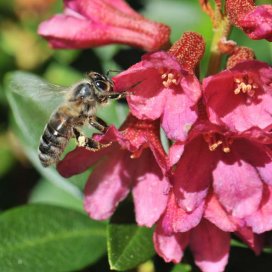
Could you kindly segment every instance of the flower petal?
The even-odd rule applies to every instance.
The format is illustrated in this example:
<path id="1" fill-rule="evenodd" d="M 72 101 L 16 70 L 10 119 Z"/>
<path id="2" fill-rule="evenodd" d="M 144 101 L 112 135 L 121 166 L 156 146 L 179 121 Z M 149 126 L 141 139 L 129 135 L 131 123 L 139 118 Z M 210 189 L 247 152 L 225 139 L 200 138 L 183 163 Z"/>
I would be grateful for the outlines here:
<path id="1" fill-rule="evenodd" d="M 153 237 L 154 246 L 157 253 L 157 254 L 163 258 L 165 262 L 171 262 L 178 263 L 182 260 L 184 250 L 188 243 L 189 239 L 189 233 L 181 233 L 170 235 L 166 235 L 161 228 L 159 224 L 155 230 Z"/>
<path id="2" fill-rule="evenodd" d="M 117 92 L 129 89 L 132 86 L 138 83 L 140 83 L 132 89 L 134 94 L 127 97 L 128 104 L 133 115 L 140 119 L 149 119 L 154 120 L 158 118 L 162 115 L 166 99 L 165 95 L 169 93 L 168 89 L 164 87 L 163 82 L 162 75 L 170 70 L 175 72 L 176 74 L 180 74 L 181 70 L 180 66 L 174 57 L 163 51 L 159 51 L 159 52 L 148 54 L 142 57 L 142 61 L 134 65 L 124 72 L 113 78 Z"/>
<path id="3" fill-rule="evenodd" d="M 54 48 L 81 48 L 88 47 L 90 43 L 94 44 L 99 45 L 99 40 L 103 45 L 102 41 L 104 38 L 98 40 L 97 37 L 101 36 L 102 38 L 106 36 L 105 30 L 101 28 L 97 27 L 95 23 L 86 20 L 81 15 L 71 16 L 71 11 L 69 15 L 64 14 L 56 15 L 50 19 L 41 23 L 38 29 L 38 33 L 49 41 L 50 45 Z M 93 29 L 93 32 L 88 30 Z"/>
<path id="4" fill-rule="evenodd" d="M 176 170 L 174 174 L 173 185 L 174 191 L 178 204 L 182 207 L 188 212 L 192 211 L 202 203 L 207 195 L 210 184 L 212 180 L 211 172 L 215 165 L 217 159 L 216 154 L 218 153 L 210 152 L 206 143 L 201 136 L 194 139 L 185 145 L 185 149 L 183 154 L 179 162 L 178 162 Z"/>
<path id="5" fill-rule="evenodd" d="M 254 233 L 261 233 L 272 230 L 272 215 L 271 217 L 272 211 L 272 187 L 270 186 L 265 186 L 264 189 L 263 198 L 260 206 L 258 210 L 252 214 L 245 218 L 247 225 L 251 227 Z"/>
<path id="6" fill-rule="evenodd" d="M 82 147 L 78 147 L 74 150 L 68 153 L 63 160 L 58 163 L 57 168 L 58 171 L 62 176 L 67 178 L 74 175 L 84 172 L 99 160 L 106 154 L 112 152 L 112 149 L 116 148 L 114 146 L 109 146 L 111 147 L 104 148 L 98 151 L 94 152 Z"/>
<path id="7" fill-rule="evenodd" d="M 129 14 L 131 16 L 137 17 L 141 17 L 141 15 L 133 10 L 125 1 L 121 0 L 113 0 L 115 1 L 109 0 L 103 0 L 99 2 L 103 2 L 107 5 L 111 6 L 122 12 Z M 68 7 L 78 11 L 84 10 L 84 6 L 87 11 L 86 12 L 86 13 L 91 15 L 91 14 L 95 13 L 91 8 L 89 1 L 90 0 L 75 0 L 77 1 L 71 0 L 64 0 L 64 3 L 65 7 Z M 94 2 L 96 1 L 91 1 Z"/>
<path id="8" fill-rule="evenodd" d="M 157 221 L 165 209 L 168 197 L 169 185 L 168 179 L 163 175 L 151 152 L 147 150 L 143 152 L 139 160 L 135 160 L 134 165 L 137 165 L 136 169 L 134 173 L 134 183 L 132 191 L 134 200 L 135 209 L 136 217 L 136 221 L 138 225 L 150 227 Z"/>
<path id="9" fill-rule="evenodd" d="M 241 140 L 239 140 L 235 141 L 234 147 L 237 152 L 239 152 L 240 157 L 245 161 L 249 163 L 254 167 L 255 167 L 257 173 L 261 180 L 269 185 L 272 185 L 272 159 L 271 152 L 268 148 L 268 147 L 262 144 L 256 143 L 252 141 L 245 139 Z"/>
<path id="10" fill-rule="evenodd" d="M 272 6 L 270 5 L 259 5 L 261 6 L 256 6 L 253 10 L 249 12 L 243 17 L 238 20 L 238 24 L 245 32 L 251 39 L 267 39 L 268 41 L 272 41 Z"/>
<path id="11" fill-rule="evenodd" d="M 170 148 L 169 151 L 169 158 L 170 166 L 172 166 L 176 164 L 179 160 L 182 154 L 183 154 L 184 148 L 184 143 L 182 142 L 178 142 L 174 143 Z"/>
<path id="12" fill-rule="evenodd" d="M 265 63 L 257 61 L 246 61 L 239 64 L 230 70 L 224 71 L 214 76 L 211 76 L 203 80 L 204 96 L 206 103 L 209 116 L 209 120 L 213 123 L 220 125 L 225 124 L 230 130 L 242 132 L 255 126 L 264 129 L 267 127 L 272 125 L 272 121 L 271 117 L 272 113 L 271 107 L 272 99 L 271 93 L 272 89 L 270 83 L 272 79 L 272 68 Z M 252 93 L 248 94 L 241 91 L 241 88 L 245 88 L 246 85 Z M 237 93 L 234 91 L 240 91 Z"/>
<path id="13" fill-rule="evenodd" d="M 222 231 L 204 219 L 196 228 L 192 230 L 191 234 L 190 243 L 190 247 L 193 253 L 196 263 L 200 268 L 204 272 L 216 272 L 223 271 L 227 263 L 229 254 L 230 244 L 230 237 L 229 233 Z"/>
<path id="14" fill-rule="evenodd" d="M 222 207 L 214 194 L 212 194 L 209 199 L 208 198 L 207 205 L 205 211 L 204 217 L 210 221 L 212 223 L 222 230 L 228 232 L 232 232 L 236 230 L 237 228 L 237 224 L 236 220 L 227 213 L 223 207 Z"/>
<path id="15" fill-rule="evenodd" d="M 88 0 L 80 0 L 74 1 L 66 0 L 64 13 L 60 15 L 56 15 L 50 19 L 41 24 L 38 31 L 40 35 L 49 40 L 50 44 L 56 48 L 83 48 L 114 43 L 128 44 L 142 48 L 149 51 L 157 50 L 164 46 L 168 43 L 170 31 L 169 27 L 163 24 L 150 21 L 134 11 L 122 1 L 113 2 L 98 0 L 86 1 Z"/>
<path id="16" fill-rule="evenodd" d="M 258 207 L 261 200 L 263 186 L 259 176 L 255 168 L 250 164 L 242 160 L 241 159 L 240 155 L 235 153 L 235 147 L 232 147 L 232 151 L 228 154 L 224 154 L 223 160 L 219 161 L 213 173 L 213 177 L 214 181 L 213 183 L 214 191 L 217 196 L 219 201 L 226 209 L 229 212 L 236 217 L 242 218 L 256 211 Z"/>
<path id="17" fill-rule="evenodd" d="M 103 220 L 109 218 L 113 213 L 117 205 L 121 201 L 126 197 L 129 192 L 131 176 L 127 169 L 129 168 L 128 164 L 131 160 L 127 151 L 122 151 L 118 150 L 118 152 L 114 152 L 97 166 L 90 176 L 87 182 L 85 189 L 84 208 L 91 218 L 99 220 Z"/>
<path id="18" fill-rule="evenodd" d="M 182 141 L 186 140 L 189 131 L 192 125 L 197 119 L 197 115 L 196 111 L 191 107 L 196 103 L 191 101 L 189 97 L 188 97 L 183 93 L 178 93 L 174 91 L 168 90 L 168 94 L 166 97 L 166 104 L 164 108 L 164 112 L 162 118 L 162 126 L 167 136 L 172 140 L 177 141 Z"/>
<path id="19" fill-rule="evenodd" d="M 187 212 L 183 209 L 178 206 L 176 202 L 174 194 L 170 191 L 169 199 L 165 212 L 163 215 L 160 220 L 161 227 L 163 230 L 165 234 L 170 235 L 174 233 L 180 232 L 184 232 L 188 231 L 198 225 L 202 218 L 205 206 L 204 208 L 204 202 L 200 205 L 192 212 Z"/>
<path id="20" fill-rule="evenodd" d="M 234 233 L 243 240 L 255 253 L 256 254 L 260 254 L 263 248 L 264 244 L 263 236 L 253 233 L 252 229 L 248 227 L 241 227 Z"/>
<path id="21" fill-rule="evenodd" d="M 196 104 L 201 95 L 201 91 L 199 82 L 194 76 L 183 73 L 181 77 L 179 89 L 175 89 L 169 90 L 166 96 L 166 102 L 162 119 L 162 126 L 168 137 L 173 140 L 178 141 L 176 140 L 183 141 L 187 138 L 188 132 L 193 124 L 196 120 L 198 116 L 196 109 Z"/>

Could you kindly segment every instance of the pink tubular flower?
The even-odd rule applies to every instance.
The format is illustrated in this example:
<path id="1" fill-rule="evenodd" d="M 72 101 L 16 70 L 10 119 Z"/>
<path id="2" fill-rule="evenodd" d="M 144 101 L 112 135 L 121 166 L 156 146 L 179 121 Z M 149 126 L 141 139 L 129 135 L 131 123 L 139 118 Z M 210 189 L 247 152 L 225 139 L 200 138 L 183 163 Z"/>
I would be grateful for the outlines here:
<path id="1" fill-rule="evenodd" d="M 117 90 L 123 90 L 134 84 L 140 83 L 133 89 L 134 93 L 127 98 L 128 103 L 132 114 L 140 119 L 147 120 L 154 120 L 160 118 L 162 123 L 162 127 L 165 131 L 168 137 L 173 140 L 185 140 L 192 124 L 197 120 L 196 104 L 201 95 L 201 91 L 199 82 L 193 73 L 193 70 L 200 60 L 204 52 L 205 45 L 202 37 L 196 33 L 188 32 L 183 35 L 180 40 L 175 43 L 169 51 L 169 53 L 161 51 L 143 56 L 141 61 L 120 74 L 113 79 Z M 195 51 L 190 51 L 193 47 Z"/>
<path id="2" fill-rule="evenodd" d="M 118 203 L 126 197 L 131 189 L 134 200 L 136 216 L 136 220 L 138 224 L 150 227 L 156 222 L 164 210 L 167 201 L 168 179 L 164 174 L 168 168 L 168 163 L 160 142 L 159 135 L 159 122 L 141 121 L 132 116 L 130 116 L 122 127 L 120 132 L 111 126 L 104 135 L 97 135 L 96 139 L 103 143 L 113 142 L 110 146 L 95 152 L 82 148 L 78 148 L 67 155 L 62 162 L 58 163 L 58 170 L 63 176 L 67 177 L 84 171 L 96 163 L 96 167 L 88 179 L 85 190 L 84 208 L 93 219 L 103 220 L 109 218 L 113 213 Z"/>
<path id="3" fill-rule="evenodd" d="M 183 70 L 176 58 L 168 53 L 162 51 L 146 55 L 142 59 L 142 61 L 134 65 L 113 79 L 117 90 L 126 89 L 128 86 L 138 82 L 142 83 L 134 88 L 134 94 L 127 98 L 130 109 L 133 115 L 140 119 L 146 120 L 147 119 L 153 120 L 161 118 L 162 126 L 169 138 L 175 140 L 185 140 L 189 130 L 197 118 L 196 104 L 201 94 L 200 85 L 195 76 Z"/>
<path id="4" fill-rule="evenodd" d="M 148 51 L 152 51 L 157 50 L 168 44 L 169 40 L 170 30 L 168 26 L 148 20 L 136 12 L 131 8 L 122 0 L 64 0 L 64 13 L 53 16 L 52 18 L 42 23 L 39 27 L 38 33 L 49 41 L 54 48 L 84 48 L 116 43 L 126 44 L 138 47 Z"/>
<path id="5" fill-rule="evenodd" d="M 176 203 L 174 194 L 170 192 L 166 210 L 158 222 L 155 230 L 153 238 L 156 251 L 167 262 L 172 261 L 176 263 L 181 262 L 185 248 L 189 246 L 193 254 L 196 263 L 202 271 L 207 272 L 213 271 L 216 272 L 224 271 L 228 258 L 230 246 L 230 233 L 234 232 L 255 251 L 256 254 L 260 253 L 262 246 L 262 237 L 254 235 L 249 227 L 242 227 L 243 221 L 235 218 L 228 214 L 218 201 L 215 195 L 211 191 L 206 201 L 206 203 L 191 213 L 186 211 L 179 207 Z"/>
<path id="6" fill-rule="evenodd" d="M 254 1 L 252 0 L 226 0 L 226 9 L 229 17 L 232 23 L 243 30 L 251 39 L 267 39 L 268 41 L 272 41 L 272 5 L 265 5 L 255 6 Z"/>
<path id="7" fill-rule="evenodd" d="M 204 79 L 203 84 L 203 93 L 210 122 L 220 125 L 224 125 L 234 132 L 242 132 L 253 127 L 257 127 L 268 130 L 271 129 L 272 123 L 272 109 L 271 105 L 272 101 L 272 67 L 265 63 L 252 60 L 254 61 L 246 61 L 238 64 L 230 70 L 226 70 Z"/>
<path id="8" fill-rule="evenodd" d="M 169 158 L 172 163 L 178 161 L 174 174 L 173 183 L 173 190 L 178 204 L 187 212 L 192 212 L 202 206 L 207 197 L 209 190 L 213 189 L 220 203 L 229 214 L 237 218 L 243 219 L 259 210 L 264 197 L 263 193 L 264 187 L 272 185 L 272 155 L 271 151 L 266 144 L 272 141 L 271 135 L 256 128 L 244 132 L 240 134 L 235 134 L 223 131 L 222 128 L 215 127 L 210 124 L 198 124 L 194 128 L 191 134 L 193 134 L 185 145 L 182 155 L 177 143 L 171 147 L 170 157 L 175 156 L 174 158 Z"/>

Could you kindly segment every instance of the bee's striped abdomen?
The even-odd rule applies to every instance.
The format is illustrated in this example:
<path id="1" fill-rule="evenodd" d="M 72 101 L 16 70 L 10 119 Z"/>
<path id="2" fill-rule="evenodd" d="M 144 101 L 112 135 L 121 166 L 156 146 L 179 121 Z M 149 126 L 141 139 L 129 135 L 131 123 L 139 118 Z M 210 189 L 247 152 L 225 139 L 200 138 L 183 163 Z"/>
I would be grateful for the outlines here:
<path id="1" fill-rule="evenodd" d="M 39 158 L 43 166 L 46 167 L 50 166 L 52 164 L 56 163 L 59 159 L 67 144 L 71 136 L 71 127 L 67 119 L 61 118 L 60 113 L 55 113 L 51 118 L 49 122 L 46 126 L 43 134 L 40 140 L 39 151 Z"/>

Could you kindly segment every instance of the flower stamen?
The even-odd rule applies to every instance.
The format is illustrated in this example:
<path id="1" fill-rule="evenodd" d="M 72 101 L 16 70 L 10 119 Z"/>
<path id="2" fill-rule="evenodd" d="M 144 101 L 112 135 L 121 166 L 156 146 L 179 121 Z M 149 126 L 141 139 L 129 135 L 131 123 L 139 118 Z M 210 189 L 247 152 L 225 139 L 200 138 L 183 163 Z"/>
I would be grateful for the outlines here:
<path id="1" fill-rule="evenodd" d="M 178 76 L 177 76 L 174 74 L 170 72 L 168 73 L 163 73 L 161 76 L 162 80 L 163 79 L 162 83 L 164 87 L 168 88 L 172 85 L 170 84 L 178 85 Z"/>
<path id="2" fill-rule="evenodd" d="M 234 82 L 236 86 L 236 87 L 234 90 L 234 94 L 237 95 L 241 93 L 246 94 L 250 97 L 253 97 L 255 94 L 257 88 L 258 90 L 258 86 L 254 81 L 254 80 L 247 75 L 242 77 L 236 78 L 235 77 Z"/>
<path id="3" fill-rule="evenodd" d="M 214 151 L 220 146 L 222 146 L 222 150 L 224 153 L 228 153 L 231 151 L 230 146 L 232 144 L 233 140 L 231 139 L 227 139 L 223 136 L 219 134 L 215 133 L 208 133 L 204 134 L 204 139 L 208 145 L 210 151 Z"/>

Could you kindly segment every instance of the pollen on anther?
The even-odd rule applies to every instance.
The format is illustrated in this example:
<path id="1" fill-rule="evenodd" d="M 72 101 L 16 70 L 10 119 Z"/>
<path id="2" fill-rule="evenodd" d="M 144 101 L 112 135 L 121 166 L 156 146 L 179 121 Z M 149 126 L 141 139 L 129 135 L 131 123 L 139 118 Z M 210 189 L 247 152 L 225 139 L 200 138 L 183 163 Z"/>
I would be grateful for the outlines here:
<path id="1" fill-rule="evenodd" d="M 171 86 L 171 84 L 178 85 L 178 81 L 174 74 L 172 73 L 163 73 L 161 76 L 161 77 L 163 80 L 162 82 L 163 86 L 167 88 Z"/>
<path id="2" fill-rule="evenodd" d="M 230 148 L 226 146 L 222 148 L 223 152 L 225 153 L 229 153 L 230 152 Z"/>
<path id="3" fill-rule="evenodd" d="M 236 85 L 234 90 L 234 94 L 237 95 L 241 93 L 246 94 L 250 97 L 252 97 L 255 95 L 255 91 L 258 87 L 258 86 L 254 81 L 252 78 L 247 75 L 246 75 L 241 78 L 235 78 L 234 81 L 235 85 Z"/>
<path id="4" fill-rule="evenodd" d="M 222 144 L 222 141 L 218 140 L 220 141 L 218 141 L 214 143 L 209 145 L 209 150 L 211 151 L 215 151 L 216 150 L 218 146 Z"/>

